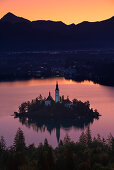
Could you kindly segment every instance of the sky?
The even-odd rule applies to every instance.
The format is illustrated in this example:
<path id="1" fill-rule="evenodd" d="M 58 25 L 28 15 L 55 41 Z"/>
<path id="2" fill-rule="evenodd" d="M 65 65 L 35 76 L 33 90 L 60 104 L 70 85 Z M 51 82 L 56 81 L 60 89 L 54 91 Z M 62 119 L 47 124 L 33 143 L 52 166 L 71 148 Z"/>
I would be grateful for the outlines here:
<path id="1" fill-rule="evenodd" d="M 67 24 L 75 23 L 75 24 L 79 23 L 83 21 L 98 21 L 107 19 L 113 16 L 114 16 L 114 0 L 0 0 L 0 18 L 8 12 L 11 12 L 18 16 L 20 16 L 28 19 L 32 21 L 33 20 L 45 20 L 62 21 Z"/>

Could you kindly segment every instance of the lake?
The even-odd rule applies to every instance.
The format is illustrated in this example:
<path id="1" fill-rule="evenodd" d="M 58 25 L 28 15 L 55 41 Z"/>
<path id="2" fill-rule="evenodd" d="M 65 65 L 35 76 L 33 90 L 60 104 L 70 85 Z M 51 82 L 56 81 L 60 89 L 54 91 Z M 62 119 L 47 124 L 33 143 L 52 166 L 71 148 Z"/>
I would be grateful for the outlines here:
<path id="1" fill-rule="evenodd" d="M 16 119 L 12 116 L 15 111 L 18 111 L 18 108 L 21 103 L 35 98 L 42 94 L 43 97 L 47 97 L 50 90 L 53 99 L 55 95 L 55 90 L 56 80 L 59 84 L 60 96 L 64 95 L 66 98 L 68 95 L 71 100 L 75 98 L 79 100 L 85 101 L 89 100 L 92 108 L 97 109 L 102 116 L 98 120 L 94 120 L 94 122 L 90 124 L 90 128 L 93 136 L 95 136 L 99 133 L 102 137 L 107 138 L 110 132 L 114 137 L 114 87 L 103 86 L 98 84 L 94 84 L 93 82 L 85 81 L 80 83 L 71 80 L 67 80 L 64 78 L 51 78 L 53 79 L 31 80 L 25 81 L 3 82 L 0 83 L 0 136 L 4 136 L 8 147 L 13 144 L 14 137 L 19 126 L 23 131 L 25 135 L 25 138 L 27 145 L 34 143 L 36 146 L 40 143 L 44 141 L 45 138 L 47 138 L 49 143 L 54 147 L 57 146 L 58 135 L 60 139 L 64 139 L 65 135 L 68 134 L 72 140 L 77 141 L 82 131 L 86 129 L 86 125 L 83 129 L 73 125 L 69 126 L 64 126 L 56 127 L 48 124 L 48 126 L 42 125 L 39 121 L 37 125 L 35 124 L 28 124 L 30 123 L 23 124 Z"/>

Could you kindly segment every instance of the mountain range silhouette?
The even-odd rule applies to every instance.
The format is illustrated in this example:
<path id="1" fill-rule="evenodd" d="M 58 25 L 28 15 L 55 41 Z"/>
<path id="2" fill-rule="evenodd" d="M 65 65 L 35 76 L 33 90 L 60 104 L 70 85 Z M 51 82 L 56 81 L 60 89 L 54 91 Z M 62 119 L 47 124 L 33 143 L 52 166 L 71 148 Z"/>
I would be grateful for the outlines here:
<path id="1" fill-rule="evenodd" d="M 67 25 L 60 21 L 55 22 L 55 21 L 46 20 L 30 21 L 24 18 L 20 17 L 17 16 L 9 12 L 4 16 L 0 19 L 0 51 L 23 51 L 30 50 L 28 51 L 41 50 L 46 50 L 51 49 L 49 50 L 64 49 L 79 49 L 88 48 L 86 49 L 93 48 L 113 48 L 114 46 L 114 16 L 106 20 L 101 21 L 97 22 L 91 22 L 85 21 L 76 25 L 75 24 Z"/>

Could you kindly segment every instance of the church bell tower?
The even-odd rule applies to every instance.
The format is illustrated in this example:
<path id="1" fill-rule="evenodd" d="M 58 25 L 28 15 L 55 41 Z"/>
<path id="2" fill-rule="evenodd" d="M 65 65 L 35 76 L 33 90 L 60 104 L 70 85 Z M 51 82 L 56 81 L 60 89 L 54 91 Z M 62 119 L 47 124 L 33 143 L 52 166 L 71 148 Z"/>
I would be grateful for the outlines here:
<path id="1" fill-rule="evenodd" d="M 61 102 L 60 101 L 59 90 L 58 86 L 58 82 L 56 83 L 55 96 L 55 103 Z"/>

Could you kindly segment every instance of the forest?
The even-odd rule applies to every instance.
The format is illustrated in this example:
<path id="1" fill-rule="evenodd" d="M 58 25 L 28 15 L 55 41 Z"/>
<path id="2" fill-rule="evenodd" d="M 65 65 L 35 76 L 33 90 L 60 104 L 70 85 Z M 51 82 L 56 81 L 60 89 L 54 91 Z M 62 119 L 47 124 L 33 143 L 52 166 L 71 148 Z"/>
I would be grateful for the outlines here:
<path id="1" fill-rule="evenodd" d="M 13 145 L 9 147 L 6 146 L 6 143 L 4 137 L 0 137 L 0 170 L 113 170 L 114 168 L 114 137 L 110 134 L 107 138 L 107 139 L 102 138 L 99 134 L 95 137 L 94 138 L 92 137 L 90 128 L 89 127 L 84 131 L 82 133 L 77 141 L 77 142 L 72 141 L 68 135 L 66 134 L 64 140 L 61 140 L 56 148 L 54 148 L 50 146 L 47 139 L 44 140 L 44 143 L 41 143 L 36 146 L 33 144 L 27 146 L 25 140 L 24 134 L 22 130 L 19 128 L 16 133 L 14 140 Z"/>

